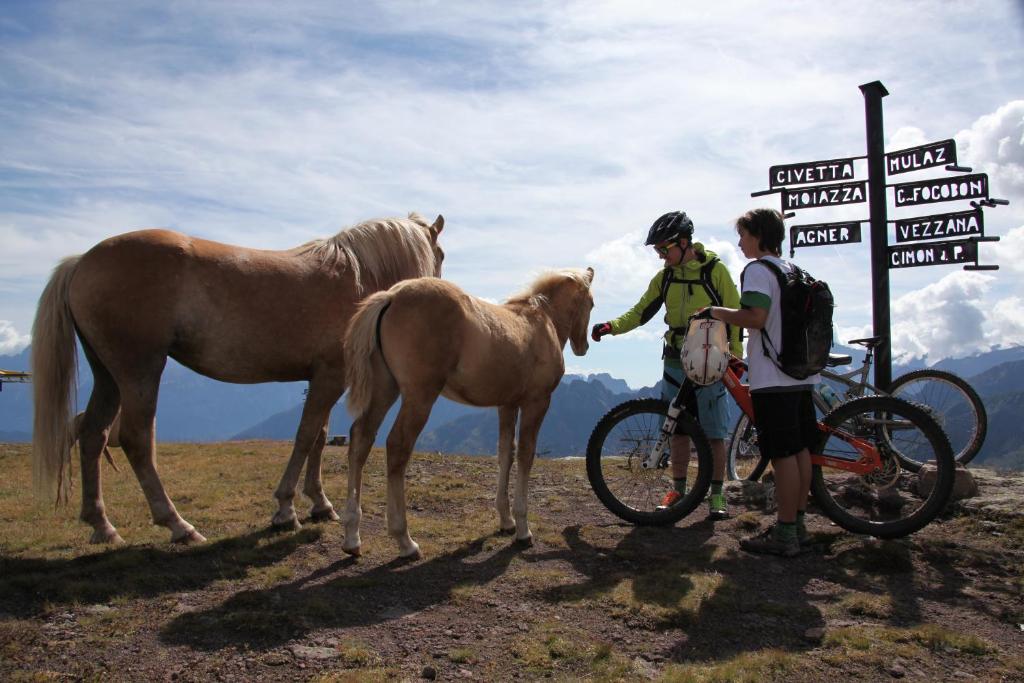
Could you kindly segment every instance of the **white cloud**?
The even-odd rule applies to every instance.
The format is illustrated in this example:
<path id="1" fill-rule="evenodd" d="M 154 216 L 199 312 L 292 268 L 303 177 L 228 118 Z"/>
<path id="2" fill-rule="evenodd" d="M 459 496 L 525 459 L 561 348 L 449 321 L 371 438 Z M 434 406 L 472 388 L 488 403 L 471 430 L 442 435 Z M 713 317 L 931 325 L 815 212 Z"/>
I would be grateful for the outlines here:
<path id="1" fill-rule="evenodd" d="M 993 187 L 993 196 L 998 196 L 995 192 L 1002 192 L 1018 200 L 1024 200 L 1024 100 L 1014 100 L 1004 105 L 994 112 L 981 117 L 974 122 L 970 129 L 961 131 L 955 136 L 965 164 L 988 173 Z"/>
<path id="2" fill-rule="evenodd" d="M 1024 226 L 1020 226 L 1009 231 L 1006 235 L 1002 237 L 998 245 L 999 262 L 1002 268 L 1008 269 L 1012 272 L 1020 274 L 1024 274 Z"/>
<path id="3" fill-rule="evenodd" d="M 29 345 L 31 339 L 29 335 L 19 333 L 11 322 L 4 320 L 0 320 L 0 355 L 11 355 L 19 353 Z"/>
<path id="4" fill-rule="evenodd" d="M 885 149 L 891 151 L 905 149 L 925 144 L 929 141 L 924 131 L 919 128 L 912 126 L 904 126 L 895 131 L 890 137 Z"/>

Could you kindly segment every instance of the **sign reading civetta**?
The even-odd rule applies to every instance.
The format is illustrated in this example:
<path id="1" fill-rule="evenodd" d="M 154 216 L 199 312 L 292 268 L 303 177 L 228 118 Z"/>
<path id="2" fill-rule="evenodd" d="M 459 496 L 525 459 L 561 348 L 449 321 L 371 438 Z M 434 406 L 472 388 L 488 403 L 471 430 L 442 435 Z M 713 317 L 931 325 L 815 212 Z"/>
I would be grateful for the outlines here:
<path id="1" fill-rule="evenodd" d="M 977 263 L 977 242 L 971 239 L 955 240 L 907 245 L 888 246 L 889 258 L 889 268 L 894 269 L 921 266 L 926 266 L 962 263 Z"/>
<path id="2" fill-rule="evenodd" d="M 798 225 L 790 226 L 790 242 L 791 248 L 856 243 L 861 241 L 861 222 L 855 221 L 853 222 L 844 222 Z"/>
<path id="3" fill-rule="evenodd" d="M 893 175 L 943 165 L 955 165 L 957 162 L 955 140 L 948 139 L 898 151 L 890 152 L 885 154 L 886 168 L 888 174 Z"/>
<path id="4" fill-rule="evenodd" d="M 789 210 L 822 207 L 865 202 L 867 198 L 866 191 L 866 182 L 860 182 L 842 183 L 812 186 L 792 189 L 782 188 L 782 204 L 785 210 Z"/>
<path id="5" fill-rule="evenodd" d="M 901 219 L 894 221 L 896 242 L 902 243 L 953 237 L 976 236 L 984 235 L 983 212 L 979 209 L 974 210 L 932 215 Z"/>
<path id="6" fill-rule="evenodd" d="M 895 193 L 895 203 L 896 207 L 951 201 L 973 199 L 988 199 L 988 179 L 985 173 L 943 178 L 938 178 L 891 185 Z"/>
<path id="7" fill-rule="evenodd" d="M 769 170 L 769 181 L 771 189 L 792 185 L 798 185 L 839 181 L 851 181 L 855 178 L 854 169 L 854 158 L 837 159 L 771 166 Z"/>

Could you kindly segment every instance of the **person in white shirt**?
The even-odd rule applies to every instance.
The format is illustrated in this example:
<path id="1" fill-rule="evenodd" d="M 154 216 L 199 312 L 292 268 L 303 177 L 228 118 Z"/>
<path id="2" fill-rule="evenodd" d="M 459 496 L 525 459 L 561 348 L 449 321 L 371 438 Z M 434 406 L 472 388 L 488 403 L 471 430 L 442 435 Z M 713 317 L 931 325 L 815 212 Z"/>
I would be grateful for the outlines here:
<path id="1" fill-rule="evenodd" d="M 741 541 L 741 547 L 748 551 L 791 557 L 800 554 L 802 546 L 809 545 L 804 519 L 812 473 L 809 449 L 816 443 L 818 431 L 811 393 L 820 378 L 817 374 L 804 379 L 796 379 L 783 373 L 769 349 L 781 349 L 780 283 L 773 271 L 757 260 L 771 261 L 786 273 L 792 272 L 792 264 L 780 258 L 785 229 L 782 215 L 773 209 L 755 209 L 741 216 L 736 223 L 740 248 L 746 258 L 755 259 L 744 269 L 739 309 L 714 306 L 709 309 L 710 317 L 751 330 L 747 350 L 748 375 L 760 451 L 771 459 L 776 481 L 777 523 L 764 533 Z M 768 335 L 767 344 L 762 343 L 761 335 Z"/>

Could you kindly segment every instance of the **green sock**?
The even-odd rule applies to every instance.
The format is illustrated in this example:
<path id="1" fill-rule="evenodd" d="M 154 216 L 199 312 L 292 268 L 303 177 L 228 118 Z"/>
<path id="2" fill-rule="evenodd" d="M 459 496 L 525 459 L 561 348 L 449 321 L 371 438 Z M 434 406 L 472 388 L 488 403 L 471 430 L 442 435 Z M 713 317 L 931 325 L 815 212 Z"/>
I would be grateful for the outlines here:
<path id="1" fill-rule="evenodd" d="M 776 539 L 784 541 L 793 540 L 797 539 L 797 526 L 796 522 L 792 522 L 788 523 L 779 521 L 776 527 Z"/>
<path id="2" fill-rule="evenodd" d="M 723 481 L 714 481 L 714 479 L 711 483 L 711 487 L 710 494 L 715 495 L 722 494 L 723 488 Z"/>
<path id="3" fill-rule="evenodd" d="M 684 495 L 686 494 L 687 477 L 681 478 L 673 478 L 674 488 L 679 494 Z"/>

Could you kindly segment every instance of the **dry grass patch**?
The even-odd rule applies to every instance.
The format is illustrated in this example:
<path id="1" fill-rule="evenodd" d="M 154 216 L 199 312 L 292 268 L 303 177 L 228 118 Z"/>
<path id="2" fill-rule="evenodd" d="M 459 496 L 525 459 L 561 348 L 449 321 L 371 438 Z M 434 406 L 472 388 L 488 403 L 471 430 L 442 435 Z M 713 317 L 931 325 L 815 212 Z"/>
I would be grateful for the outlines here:
<path id="1" fill-rule="evenodd" d="M 654 621 L 659 627 L 686 626 L 694 623 L 703 603 L 714 596 L 723 583 L 723 577 L 717 572 L 682 573 L 671 569 L 659 569 L 637 577 L 626 577 L 619 581 L 607 594 L 612 606 L 612 613 L 618 617 L 640 616 Z"/>
<path id="2" fill-rule="evenodd" d="M 659 681 L 663 683 L 759 683 L 765 680 L 785 680 L 787 676 L 794 674 L 801 667 L 800 658 L 777 649 L 770 649 L 756 652 L 744 653 L 724 662 L 713 664 L 698 664 L 674 665 L 667 668 Z"/>
<path id="3" fill-rule="evenodd" d="M 978 657 L 994 653 L 997 649 L 986 641 L 971 634 L 964 634 L 933 624 L 925 624 L 909 628 L 900 628 L 877 626 L 860 626 L 837 629 L 826 633 L 823 643 L 827 650 L 822 657 L 823 661 L 840 666 L 852 662 L 881 666 L 891 661 L 894 657 L 913 658 L 927 657 L 932 653 L 951 653 Z"/>
<path id="4" fill-rule="evenodd" d="M 857 592 L 851 592 L 843 597 L 839 603 L 840 607 L 850 614 L 858 616 L 867 616 L 882 619 L 892 617 L 894 610 L 892 596 Z"/>
<path id="5" fill-rule="evenodd" d="M 530 631 L 514 640 L 510 648 L 512 655 L 525 667 L 528 674 L 549 677 L 555 672 L 585 676 L 588 680 L 609 681 L 624 681 L 638 677 L 630 660 L 615 652 L 610 644 L 592 639 L 587 633 L 559 622 L 543 622 L 532 626 Z"/>

